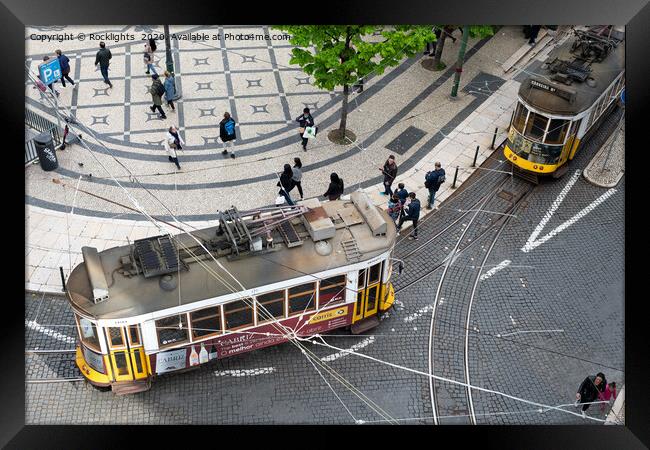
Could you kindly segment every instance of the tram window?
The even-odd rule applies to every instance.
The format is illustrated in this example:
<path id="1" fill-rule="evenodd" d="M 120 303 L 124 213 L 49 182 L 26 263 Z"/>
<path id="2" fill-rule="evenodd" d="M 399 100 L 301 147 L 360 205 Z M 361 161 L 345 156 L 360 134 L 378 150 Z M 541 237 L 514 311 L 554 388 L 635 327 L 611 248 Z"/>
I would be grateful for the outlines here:
<path id="1" fill-rule="evenodd" d="M 188 335 L 187 318 L 186 314 L 182 314 L 168 317 L 154 321 L 158 335 L 158 339 L 159 345 L 163 346 L 175 344 L 188 341 Z M 179 322 L 181 326 L 179 329 Z"/>
<path id="2" fill-rule="evenodd" d="M 341 275 L 322 280 L 320 283 L 319 294 L 319 308 L 330 305 L 342 302 L 345 300 L 346 284 L 346 275 Z"/>
<path id="3" fill-rule="evenodd" d="M 111 347 L 122 347 L 125 345 L 124 341 L 124 337 L 122 333 L 122 329 L 119 327 L 109 327 L 107 329 L 109 338 L 109 342 Z"/>
<path id="4" fill-rule="evenodd" d="M 138 329 L 138 325 L 133 325 L 128 327 L 129 332 L 130 342 L 133 345 L 138 345 L 142 342 L 140 342 L 140 337 Z"/>
<path id="5" fill-rule="evenodd" d="M 371 285 L 380 281 L 381 275 L 381 262 L 372 266 L 370 269 L 369 276 L 368 285 Z"/>
<path id="6" fill-rule="evenodd" d="M 545 144 L 563 144 L 570 123 L 568 120 L 558 119 L 551 119 L 548 132 L 547 132 L 545 140 Z"/>
<path id="7" fill-rule="evenodd" d="M 288 307 L 290 315 L 307 311 L 314 310 L 316 305 L 315 288 L 315 283 L 309 283 L 303 285 L 297 286 L 289 289 L 289 296 Z"/>
<path id="8" fill-rule="evenodd" d="M 548 118 L 542 115 L 535 113 L 531 113 L 526 126 L 525 136 L 535 139 L 541 140 L 543 138 L 547 123 L 548 123 Z"/>
<path id="9" fill-rule="evenodd" d="M 82 317 L 78 317 L 79 329 L 82 342 L 95 350 L 99 351 L 100 347 L 98 334 L 97 330 L 96 325 L 87 319 Z"/>
<path id="10" fill-rule="evenodd" d="M 258 304 L 257 309 L 257 317 L 258 323 L 271 320 L 270 316 L 277 318 L 285 318 L 285 310 L 284 306 L 285 302 L 285 290 L 281 291 L 277 291 L 257 296 L 257 300 Z"/>
<path id="11" fill-rule="evenodd" d="M 224 305 L 224 312 L 226 324 L 226 328 L 230 330 L 241 328 L 247 326 L 253 325 L 254 322 L 253 317 L 253 310 L 250 301 L 239 300 L 239 301 L 232 302 Z"/>
<path id="12" fill-rule="evenodd" d="M 365 287 L 366 271 L 366 269 L 365 269 L 358 271 L 358 289 L 361 289 Z"/>
<path id="13" fill-rule="evenodd" d="M 85 362 L 93 369 L 98 372 L 105 374 L 106 372 L 104 365 L 103 358 L 101 354 L 93 351 L 89 349 L 85 346 L 81 346 Z"/>
<path id="14" fill-rule="evenodd" d="M 527 115 L 528 114 L 528 110 L 523 104 L 519 103 L 513 119 L 513 125 L 515 129 L 521 133 L 523 133 Z"/>
<path id="15" fill-rule="evenodd" d="M 205 336 L 219 333 L 222 331 L 221 322 L 221 306 L 209 308 L 196 311 L 190 313 L 190 319 L 192 330 L 192 334 L 193 338 L 197 338 Z"/>

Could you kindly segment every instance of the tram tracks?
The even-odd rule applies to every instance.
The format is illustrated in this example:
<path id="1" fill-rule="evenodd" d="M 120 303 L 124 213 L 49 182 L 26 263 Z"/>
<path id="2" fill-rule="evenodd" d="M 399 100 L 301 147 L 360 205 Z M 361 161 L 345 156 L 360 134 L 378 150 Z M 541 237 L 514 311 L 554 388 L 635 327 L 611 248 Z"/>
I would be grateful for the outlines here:
<path id="1" fill-rule="evenodd" d="M 498 188 L 484 197 L 480 203 L 481 207 L 474 214 L 460 236 L 446 261 L 433 268 L 430 273 L 444 267 L 434 298 L 431 320 L 429 346 L 429 373 L 457 380 L 462 380 L 470 386 L 469 365 L 469 339 L 471 308 L 478 289 L 481 273 L 503 230 L 507 227 L 515 212 L 533 190 L 534 186 L 522 180 L 513 181 L 506 195 L 501 196 L 505 182 L 500 184 Z M 429 384 L 434 424 L 476 424 L 471 389 L 464 386 L 438 381 L 431 377 Z M 482 210 L 489 204 L 495 203 L 505 205 L 498 198 L 507 199 L 510 204 L 500 212 L 501 217 L 492 223 L 487 229 L 479 230 L 470 243 L 461 248 L 461 244 L 472 228 L 476 231 L 477 226 L 472 227 Z M 472 255 L 468 250 L 487 236 L 490 231 L 495 231 L 486 249 L 483 245 L 483 254 L 478 258 L 481 262 L 476 271 L 476 265 L 454 265 L 455 261 Z M 457 340 L 448 326 L 465 328 L 465 333 L 463 341 Z M 498 208 L 490 208 L 490 211 L 499 213 Z M 444 312 L 440 310 L 444 298 Z M 466 278 L 469 282 L 459 285 Z M 444 320 L 439 316 L 444 315 Z"/>

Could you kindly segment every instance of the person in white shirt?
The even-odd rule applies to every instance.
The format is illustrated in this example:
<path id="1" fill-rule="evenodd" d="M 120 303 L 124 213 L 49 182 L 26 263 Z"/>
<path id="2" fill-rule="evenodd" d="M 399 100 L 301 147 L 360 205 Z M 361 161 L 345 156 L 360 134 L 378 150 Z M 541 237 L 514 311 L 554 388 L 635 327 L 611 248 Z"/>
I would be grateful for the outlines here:
<path id="1" fill-rule="evenodd" d="M 177 128 L 173 126 L 170 126 L 166 135 L 164 142 L 165 149 L 166 149 L 168 154 L 168 158 L 170 162 L 174 162 L 179 170 L 181 169 L 178 159 L 176 150 L 181 150 L 183 145 L 185 145 L 185 143 L 178 132 Z"/>

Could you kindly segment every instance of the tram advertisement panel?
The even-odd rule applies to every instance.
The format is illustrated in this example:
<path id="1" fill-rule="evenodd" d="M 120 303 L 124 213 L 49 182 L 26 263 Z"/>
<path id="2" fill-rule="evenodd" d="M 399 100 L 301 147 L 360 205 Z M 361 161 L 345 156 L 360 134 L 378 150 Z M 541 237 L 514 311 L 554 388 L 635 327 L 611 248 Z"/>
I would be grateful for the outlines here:
<path id="1" fill-rule="evenodd" d="M 161 352 L 156 355 L 156 373 L 160 374 L 176 370 L 183 369 L 187 366 L 186 361 L 187 348 L 182 348 L 176 350 Z"/>

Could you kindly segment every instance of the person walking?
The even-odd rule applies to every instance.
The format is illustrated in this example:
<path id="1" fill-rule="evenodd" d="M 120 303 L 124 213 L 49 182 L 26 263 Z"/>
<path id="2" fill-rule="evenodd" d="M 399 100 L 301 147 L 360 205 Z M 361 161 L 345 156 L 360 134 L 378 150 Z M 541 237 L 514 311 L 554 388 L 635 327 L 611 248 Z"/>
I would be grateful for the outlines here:
<path id="1" fill-rule="evenodd" d="M 384 177 L 383 183 L 385 188 L 385 192 L 379 192 L 383 195 L 387 195 L 392 196 L 393 191 L 391 190 L 391 186 L 397 174 L 398 170 L 397 164 L 395 162 L 395 156 L 390 154 L 383 167 L 379 169 L 383 173 Z"/>
<path id="2" fill-rule="evenodd" d="M 607 384 L 603 392 L 599 394 L 599 400 L 602 401 L 610 402 L 610 400 L 615 400 L 617 396 L 616 383 L 612 382 Z M 604 412 L 607 405 L 601 402 L 600 407 L 601 414 Z"/>
<path id="3" fill-rule="evenodd" d="M 607 384 L 605 376 L 601 371 L 594 376 L 589 376 L 584 379 L 580 386 L 576 395 L 576 400 L 575 405 L 578 406 L 582 403 L 582 413 L 583 417 L 586 417 L 585 411 L 589 408 L 591 402 L 593 402 L 599 398 L 600 394 L 604 392 Z"/>
<path id="4" fill-rule="evenodd" d="M 152 77 L 153 82 L 149 90 L 152 97 L 153 104 L 150 108 L 152 112 L 159 111 L 161 119 L 166 119 L 166 116 L 162 108 L 162 95 L 164 95 L 165 91 L 164 87 L 157 74 L 153 74 Z"/>
<path id="5" fill-rule="evenodd" d="M 416 197 L 415 191 L 409 194 L 410 202 L 403 207 L 406 209 L 406 214 L 402 213 L 397 226 L 397 232 L 399 233 L 404 222 L 407 221 L 412 221 L 414 229 L 412 235 L 409 236 L 409 239 L 414 240 L 418 240 L 417 233 L 417 225 L 420 213 L 420 201 Z"/>
<path id="6" fill-rule="evenodd" d="M 434 171 L 427 172 L 425 176 L 425 186 L 429 192 L 429 196 L 427 204 L 426 209 L 431 209 L 434 207 L 435 195 L 439 189 L 441 185 L 445 180 L 445 171 L 441 167 L 441 163 L 436 161 Z"/>
<path id="7" fill-rule="evenodd" d="M 541 25 L 530 25 L 530 31 L 528 37 L 529 38 L 528 43 L 529 45 L 533 46 L 536 44 L 536 40 L 538 35 L 541 28 Z"/>
<path id="8" fill-rule="evenodd" d="M 111 89 L 113 86 L 109 79 L 108 74 L 109 66 L 112 55 L 109 49 L 107 49 L 105 44 L 102 40 L 100 43 L 100 50 L 96 53 L 96 59 L 94 64 L 96 67 L 99 63 L 100 71 L 106 85 L 107 83 Z"/>
<path id="9" fill-rule="evenodd" d="M 441 29 L 433 26 L 432 31 L 433 31 L 436 38 L 436 40 L 432 42 L 427 42 L 426 45 L 426 49 L 424 52 L 425 57 L 427 55 L 434 56 L 436 47 L 436 43 L 440 37 L 441 33 Z"/>
<path id="10" fill-rule="evenodd" d="M 165 97 L 167 104 L 171 109 L 173 111 L 175 111 L 175 107 L 173 101 L 176 96 L 175 78 L 173 74 L 168 71 L 163 72 L 165 76 L 164 87 L 165 93 Z"/>
<path id="11" fill-rule="evenodd" d="M 183 145 L 185 145 L 185 143 L 178 132 L 177 128 L 174 126 L 170 126 L 167 133 L 166 137 L 164 141 L 164 146 L 168 153 L 168 158 L 170 162 L 174 162 L 179 170 L 181 170 L 176 150 L 181 150 Z"/>
<path id="12" fill-rule="evenodd" d="M 292 179 L 294 183 L 298 190 L 301 200 L 303 200 L 303 191 L 301 186 L 302 172 L 302 164 L 300 158 L 296 157 L 294 159 L 294 165 L 292 170 L 293 172 Z"/>
<path id="13" fill-rule="evenodd" d="M 65 56 L 59 48 L 55 52 L 61 68 L 62 75 L 61 82 L 64 89 L 66 86 L 65 80 L 67 79 L 71 85 L 75 86 L 74 81 L 69 77 L 70 69 L 69 59 L 66 55 Z"/>
<path id="14" fill-rule="evenodd" d="M 335 173 L 331 173 L 330 178 L 330 183 L 327 191 L 323 195 L 324 197 L 328 197 L 329 200 L 332 201 L 340 199 L 341 195 L 343 194 L 344 188 L 344 184 L 342 179 Z"/>
<path id="15" fill-rule="evenodd" d="M 295 186 L 293 179 L 293 172 L 289 164 L 285 164 L 284 167 L 283 172 L 280 177 L 280 181 L 276 185 L 280 187 L 279 194 L 283 196 L 286 200 L 288 205 L 292 206 L 295 204 L 290 197 L 289 193 Z"/>
<path id="16" fill-rule="evenodd" d="M 149 75 L 152 72 L 157 75 L 157 73 L 153 64 L 153 53 L 154 51 L 151 46 L 150 41 L 145 42 L 145 48 L 143 58 L 146 69 L 145 73 Z"/>
<path id="17" fill-rule="evenodd" d="M 304 151 L 307 151 L 306 146 L 309 139 L 303 136 L 305 131 L 306 127 L 314 127 L 314 120 L 310 113 L 310 108 L 303 108 L 303 114 L 297 117 L 295 121 L 299 122 L 299 132 L 301 139 L 301 144 Z"/>
<path id="18" fill-rule="evenodd" d="M 398 197 L 402 205 L 404 204 L 409 194 L 405 187 L 404 183 L 399 183 L 398 186 L 398 190 L 395 191 L 395 193 Z"/>
<path id="19" fill-rule="evenodd" d="M 220 137 L 223 143 L 223 149 L 222 154 L 227 156 L 228 152 L 227 147 L 230 146 L 231 152 L 231 158 L 235 158 L 234 145 L 234 141 L 236 138 L 236 124 L 235 120 L 231 117 L 229 112 L 224 112 L 224 118 L 220 121 Z"/>
<path id="20" fill-rule="evenodd" d="M 54 82 L 47 85 L 47 86 L 51 91 L 54 94 L 58 97 L 60 94 L 53 86 Z M 44 63 L 45 62 L 49 61 L 50 57 L 48 56 L 44 56 L 43 59 Z M 42 81 L 40 77 L 40 72 L 38 75 L 38 79 Z"/>

